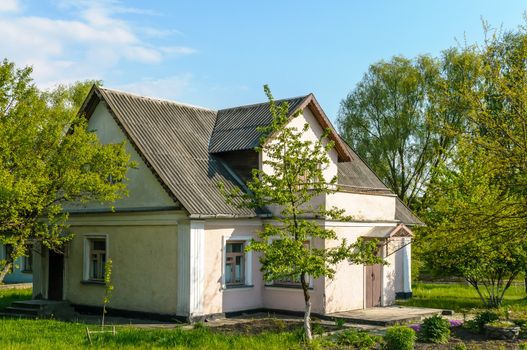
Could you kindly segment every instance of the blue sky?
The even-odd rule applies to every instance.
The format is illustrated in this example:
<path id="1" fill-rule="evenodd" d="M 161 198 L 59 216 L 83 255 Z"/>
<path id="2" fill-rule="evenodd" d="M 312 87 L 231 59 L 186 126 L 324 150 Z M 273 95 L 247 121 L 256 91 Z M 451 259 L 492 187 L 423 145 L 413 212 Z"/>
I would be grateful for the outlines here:
<path id="1" fill-rule="evenodd" d="M 0 0 L 0 54 L 20 65 L 33 65 L 36 82 L 43 88 L 83 79 L 103 79 L 105 86 L 152 96 L 171 99 L 216 109 L 225 107 L 264 101 L 262 85 L 268 83 L 277 98 L 295 96 L 313 92 L 330 118 L 334 121 L 340 102 L 360 79 L 371 63 L 397 55 L 414 56 L 425 53 L 436 55 L 444 49 L 464 42 L 473 43 L 483 40 L 482 17 L 493 26 L 513 29 L 525 23 L 522 15 L 527 8 L 526 1 L 446 1 L 308 1 L 154 1 L 79 0 Z"/>

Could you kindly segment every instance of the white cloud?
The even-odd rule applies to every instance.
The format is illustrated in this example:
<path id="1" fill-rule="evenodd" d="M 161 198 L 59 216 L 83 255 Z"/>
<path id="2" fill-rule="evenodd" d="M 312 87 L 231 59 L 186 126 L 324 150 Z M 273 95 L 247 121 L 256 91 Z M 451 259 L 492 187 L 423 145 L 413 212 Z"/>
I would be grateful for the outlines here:
<path id="1" fill-rule="evenodd" d="M 20 11 L 21 8 L 19 2 L 18 4 L 18 0 L 1 0 L 0 3 L 0 13 L 3 12 L 16 12 Z"/>
<path id="2" fill-rule="evenodd" d="M 75 16 L 60 19 L 27 15 L 23 13 L 0 15 L 0 32 L 2 36 L 0 43 L 0 53 L 20 66 L 32 65 L 34 69 L 34 78 L 39 85 L 46 87 L 59 83 L 67 83 L 83 79 L 104 79 L 108 73 L 117 70 L 122 63 L 131 62 L 146 64 L 160 64 L 167 56 L 192 54 L 196 51 L 191 48 L 174 46 L 169 50 L 165 47 L 158 48 L 144 39 L 143 33 L 130 23 L 118 17 L 119 13 L 140 13 L 145 10 L 123 7 L 118 0 L 98 0 L 82 1 L 63 0 L 56 3 L 59 9 Z M 20 9 L 19 4 L 13 0 L 0 0 L 0 12 L 7 8 L 7 3 L 12 3 L 11 8 Z"/>
<path id="3" fill-rule="evenodd" d="M 158 79 L 144 79 L 134 82 L 116 86 L 116 88 L 121 90 L 135 93 L 140 95 L 145 96 L 174 100 L 184 100 L 185 96 L 189 89 L 192 79 L 192 74 L 182 74 L 184 75 L 171 76 Z"/>

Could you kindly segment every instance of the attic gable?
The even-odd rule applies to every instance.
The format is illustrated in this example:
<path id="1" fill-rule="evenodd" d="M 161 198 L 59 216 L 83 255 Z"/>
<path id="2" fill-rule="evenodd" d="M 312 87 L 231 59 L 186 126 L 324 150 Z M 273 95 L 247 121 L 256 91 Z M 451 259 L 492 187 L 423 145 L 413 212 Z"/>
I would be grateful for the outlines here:
<path id="1" fill-rule="evenodd" d="M 254 149 L 260 145 L 260 139 L 263 133 L 258 130 L 260 127 L 270 125 L 272 118 L 269 106 L 269 102 L 259 104 L 243 106 L 221 110 L 218 113 L 214 129 L 209 146 L 209 152 L 213 154 L 218 153 L 245 150 Z M 347 161 L 351 160 L 352 156 L 318 103 L 313 94 L 276 101 L 277 105 L 286 101 L 289 105 L 289 116 L 293 115 L 297 111 L 309 108 L 322 128 L 331 130 L 329 137 L 335 142 L 335 149 L 338 153 L 339 161 Z"/>

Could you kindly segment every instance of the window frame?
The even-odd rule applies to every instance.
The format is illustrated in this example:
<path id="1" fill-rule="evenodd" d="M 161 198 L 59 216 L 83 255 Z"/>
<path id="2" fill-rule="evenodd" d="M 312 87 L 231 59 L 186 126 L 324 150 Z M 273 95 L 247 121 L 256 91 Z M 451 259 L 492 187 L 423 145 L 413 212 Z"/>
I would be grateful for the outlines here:
<path id="1" fill-rule="evenodd" d="M 83 268 L 83 277 L 82 282 L 92 283 L 97 284 L 104 284 L 104 267 L 103 270 L 103 274 L 102 278 L 92 278 L 91 275 L 92 259 L 91 261 L 92 248 L 92 242 L 97 241 L 105 241 L 105 261 L 108 261 L 109 257 L 109 244 L 108 235 L 89 235 L 84 237 L 84 245 Z"/>
<path id="2" fill-rule="evenodd" d="M 22 257 L 22 261 L 23 267 L 21 272 L 24 273 L 33 273 L 33 250 L 34 249 L 30 248 L 27 256 L 24 256 Z"/>
<path id="3" fill-rule="evenodd" d="M 297 282 L 282 280 L 283 281 L 278 281 L 272 280 L 274 281 L 269 281 L 266 283 L 266 287 L 280 288 L 291 289 L 302 289 L 301 283 L 300 280 Z M 313 290 L 314 286 L 314 282 L 313 278 L 309 275 L 307 275 L 308 283 L 308 288 Z M 314 239 L 310 238 L 306 240 L 305 239 L 304 244 L 308 243 L 307 244 L 311 247 L 313 246 L 313 240 Z M 276 237 L 275 238 L 271 238 L 270 237 L 269 242 L 271 242 L 275 240 L 280 240 L 280 238 Z"/>
<path id="4" fill-rule="evenodd" d="M 253 263 L 253 251 L 246 252 L 245 248 L 248 244 L 253 238 L 252 236 L 223 236 L 222 241 L 222 248 L 223 252 L 222 257 L 222 265 L 221 267 L 222 271 L 221 280 L 222 290 L 228 290 L 242 288 L 253 287 L 252 273 Z M 226 283 L 227 255 L 227 243 L 243 243 L 244 268 L 244 282 L 235 284 Z"/>

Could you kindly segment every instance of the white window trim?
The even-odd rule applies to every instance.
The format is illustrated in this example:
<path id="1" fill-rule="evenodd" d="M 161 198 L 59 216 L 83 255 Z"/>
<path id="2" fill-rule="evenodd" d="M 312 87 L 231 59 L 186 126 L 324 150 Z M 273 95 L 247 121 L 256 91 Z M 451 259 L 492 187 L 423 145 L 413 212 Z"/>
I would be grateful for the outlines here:
<path id="1" fill-rule="evenodd" d="M 265 281 L 265 286 L 267 287 L 280 288 L 290 290 L 302 290 L 301 285 L 302 284 L 299 284 L 300 288 L 295 287 L 294 283 L 290 286 L 287 286 L 283 284 L 274 284 L 274 281 Z M 308 288 L 310 289 L 314 289 L 314 280 L 312 276 L 308 275 L 309 282 L 308 284 Z M 282 238 L 278 237 L 270 237 L 268 240 L 269 243 L 271 243 L 275 240 L 278 240 Z M 311 248 L 313 244 L 313 238 L 311 237 L 306 240 L 309 241 L 309 244 Z"/>
<path id="2" fill-rule="evenodd" d="M 107 262 L 109 258 L 109 243 L 108 234 L 90 234 L 83 237 L 83 281 L 87 282 L 92 281 L 90 278 L 90 241 L 95 239 L 105 239 L 106 259 Z"/>
<path id="3" fill-rule="evenodd" d="M 227 245 L 227 241 L 244 241 L 244 249 L 253 238 L 252 236 L 244 236 L 228 235 L 224 235 L 222 238 L 222 257 L 221 276 L 221 280 L 222 290 L 237 290 L 237 288 L 229 287 L 226 285 L 225 276 L 226 272 L 225 269 L 227 253 L 226 250 Z M 253 272 L 252 274 L 253 266 L 253 251 L 248 251 L 250 252 L 245 252 L 245 286 L 253 286 Z"/>

